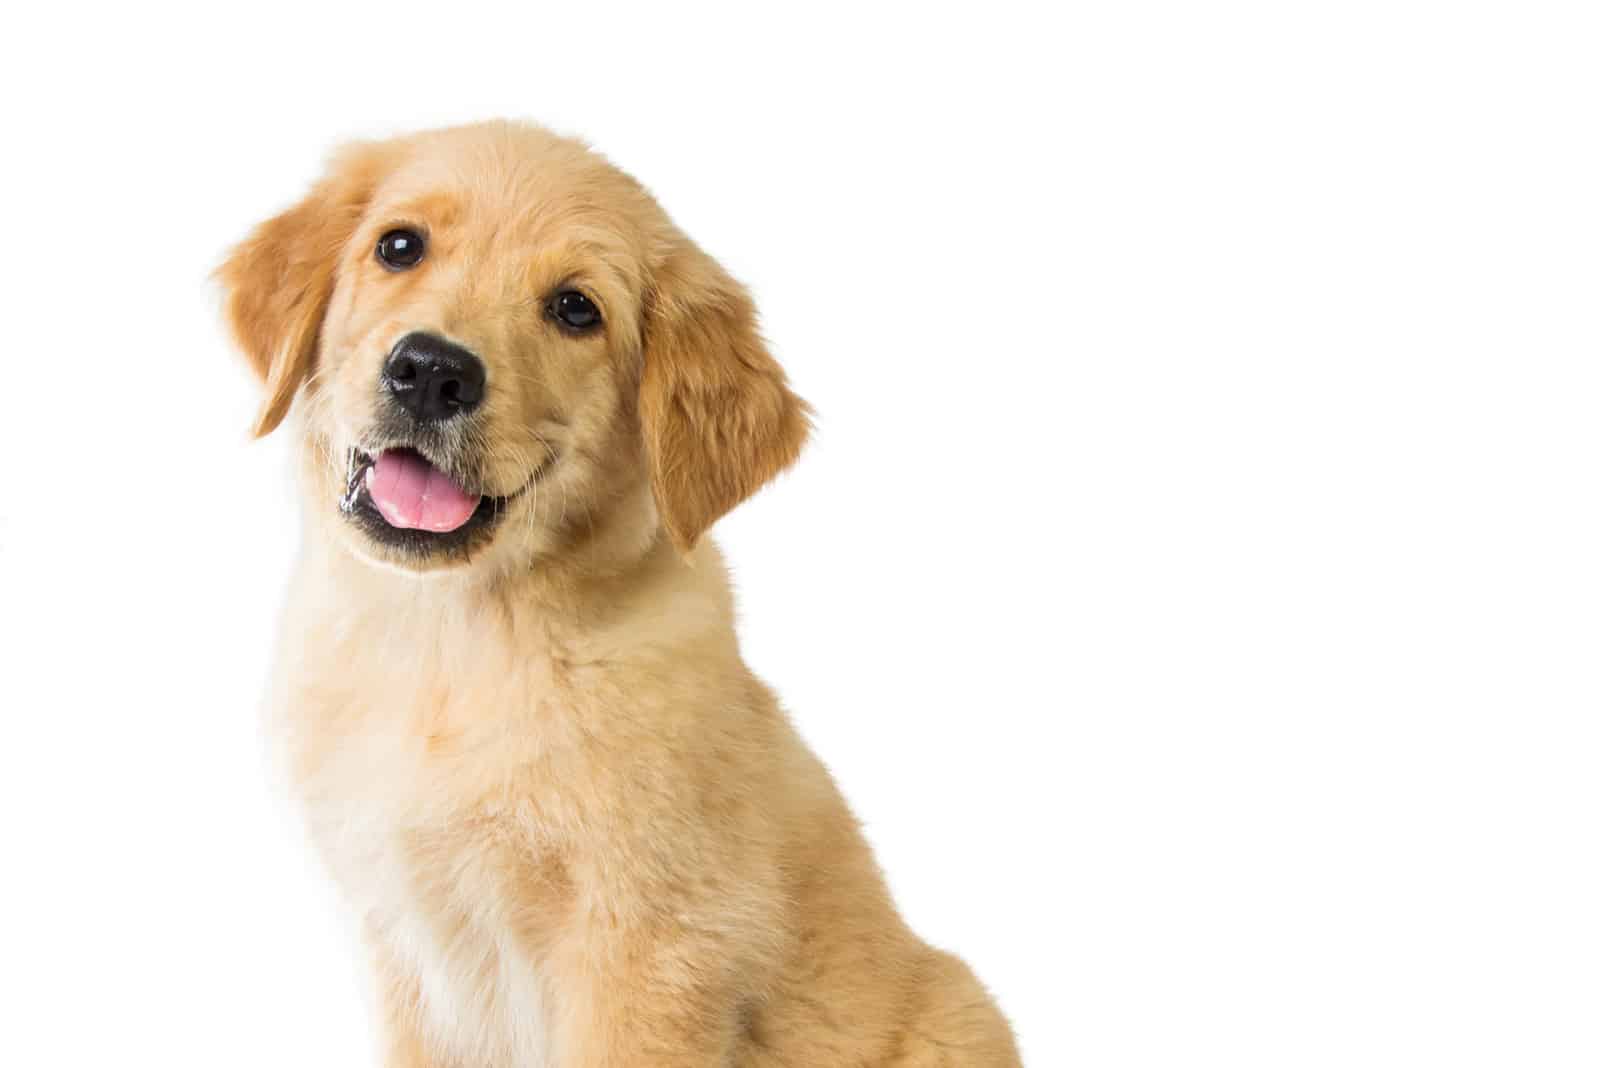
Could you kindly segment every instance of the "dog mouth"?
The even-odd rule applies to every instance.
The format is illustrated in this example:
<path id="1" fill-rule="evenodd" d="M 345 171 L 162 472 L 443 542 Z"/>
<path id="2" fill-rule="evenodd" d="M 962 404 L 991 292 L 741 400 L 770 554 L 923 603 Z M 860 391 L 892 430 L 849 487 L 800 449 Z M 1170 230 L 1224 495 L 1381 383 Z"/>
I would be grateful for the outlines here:
<path id="1" fill-rule="evenodd" d="M 347 510 L 365 498 L 391 528 L 444 534 L 460 530 L 489 497 L 470 491 L 415 449 L 397 448 L 369 454 L 357 449 L 351 449 L 344 506 Z"/>
<path id="2" fill-rule="evenodd" d="M 462 554 L 487 541 L 493 528 L 508 506 L 541 476 L 550 464 L 549 460 L 535 471 L 523 486 L 507 496 L 489 495 L 466 483 L 461 476 L 447 470 L 413 447 L 396 447 L 370 452 L 354 447 L 348 451 L 345 491 L 339 509 L 374 541 L 415 555 Z"/>

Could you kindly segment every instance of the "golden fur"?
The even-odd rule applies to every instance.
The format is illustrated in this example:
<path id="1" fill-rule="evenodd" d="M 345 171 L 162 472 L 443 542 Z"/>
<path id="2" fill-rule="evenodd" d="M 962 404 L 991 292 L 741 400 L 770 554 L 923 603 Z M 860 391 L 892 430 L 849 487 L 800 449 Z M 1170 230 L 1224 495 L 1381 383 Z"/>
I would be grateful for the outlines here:
<path id="1" fill-rule="evenodd" d="M 318 851 L 361 918 L 383 1009 L 385 1064 L 586 1068 L 917 1068 L 1019 1064 L 1005 1020 L 963 963 L 920 942 L 899 919 L 864 840 L 833 782 L 739 655 L 725 570 L 704 531 L 794 459 L 807 435 L 807 411 L 760 340 L 749 295 L 677 230 L 642 187 L 582 145 L 525 125 L 499 122 L 347 148 L 303 202 L 260 226 L 220 268 L 230 328 L 266 388 L 257 433 L 288 421 L 298 440 L 307 534 L 287 605 L 269 705 L 274 737 Z M 487 394 L 471 445 L 483 493 L 512 497 L 491 539 L 464 558 L 418 559 L 374 543 L 340 514 L 347 453 L 369 431 L 380 363 L 399 335 L 425 328 L 470 347 L 488 366 Z M 573 337 L 541 312 L 553 288 L 577 283 L 604 309 L 604 331 Z M 376 237 L 402 222 L 428 234 L 428 257 L 417 270 L 393 275 L 373 261 Z"/>

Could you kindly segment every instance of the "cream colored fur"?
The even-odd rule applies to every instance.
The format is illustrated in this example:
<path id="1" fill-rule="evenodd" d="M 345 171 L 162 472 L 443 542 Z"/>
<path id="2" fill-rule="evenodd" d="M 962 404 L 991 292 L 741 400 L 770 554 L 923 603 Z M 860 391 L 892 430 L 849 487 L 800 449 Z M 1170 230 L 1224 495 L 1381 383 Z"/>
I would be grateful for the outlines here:
<path id="1" fill-rule="evenodd" d="M 806 435 L 806 411 L 761 343 L 746 293 L 682 235 L 638 185 L 586 148 L 526 125 L 486 124 L 349 149 L 307 199 L 264 225 L 222 267 L 230 325 L 268 388 L 259 430 L 285 423 L 298 440 L 307 534 L 284 617 L 269 703 L 273 738 L 320 855 L 358 915 L 381 999 L 386 1065 L 582 1068 L 1006 1068 L 1020 1063 L 1006 1022 L 963 963 L 920 942 L 899 919 L 857 826 L 829 776 L 740 657 L 725 568 L 703 530 L 793 459 Z M 343 458 L 371 420 L 378 363 L 402 331 L 446 332 L 482 356 L 490 375 L 480 448 L 484 493 L 507 494 L 544 469 L 470 560 L 413 560 L 370 542 L 338 511 Z M 564 337 L 538 313 L 546 292 L 576 279 L 597 294 L 607 326 L 598 338 Z M 398 221 L 428 228 L 430 258 L 411 275 L 389 275 L 370 263 L 374 236 Z"/>

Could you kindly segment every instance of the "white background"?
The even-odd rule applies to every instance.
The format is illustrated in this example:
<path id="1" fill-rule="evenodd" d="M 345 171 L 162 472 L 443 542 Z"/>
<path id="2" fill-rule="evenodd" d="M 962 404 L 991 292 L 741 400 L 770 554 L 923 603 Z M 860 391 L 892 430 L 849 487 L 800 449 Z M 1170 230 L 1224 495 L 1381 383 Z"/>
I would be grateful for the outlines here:
<path id="1" fill-rule="evenodd" d="M 820 434 L 796 471 L 719 527 L 741 583 L 746 652 L 844 783 L 916 928 L 969 959 L 1014 1019 L 1029 1065 L 1593 1065 L 1600 1056 L 1600 788 L 1597 784 L 1597 265 L 1600 261 L 1597 35 L 1576 3 L 1115 3 L 965 9 L 746 5 L 717 13 L 594 5 L 254 5 L 17 9 L 4 27 L 0 369 L 0 723 L 0 1001 L 6 1065 L 353 1065 L 368 1057 L 363 984 L 332 899 L 266 773 L 255 719 L 271 624 L 296 538 L 284 442 L 247 443 L 254 387 L 224 342 L 207 273 L 248 226 L 296 198 L 339 139 L 490 116 L 530 117 L 585 136 L 652 187 L 688 231 L 754 288 L 777 351 L 821 416 Z"/>

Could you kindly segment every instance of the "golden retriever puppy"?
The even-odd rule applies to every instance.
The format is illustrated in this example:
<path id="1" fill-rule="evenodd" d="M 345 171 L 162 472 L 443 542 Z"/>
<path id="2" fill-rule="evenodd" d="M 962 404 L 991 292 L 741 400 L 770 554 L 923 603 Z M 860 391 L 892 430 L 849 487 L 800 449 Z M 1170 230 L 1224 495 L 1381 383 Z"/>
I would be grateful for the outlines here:
<path id="1" fill-rule="evenodd" d="M 641 186 L 583 145 L 525 124 L 491 123 L 348 147 L 303 201 L 257 228 L 219 268 L 230 329 L 266 388 L 256 433 L 287 423 L 296 439 L 306 534 L 284 617 L 269 709 L 273 736 L 319 853 L 359 917 L 380 994 L 387 1065 L 579 1068 L 1002 1068 L 1020 1063 L 1007 1023 L 969 969 L 908 931 L 836 786 L 738 653 L 728 581 L 706 529 L 794 460 L 808 434 L 808 411 L 762 343 L 747 292 L 678 230 Z"/>

